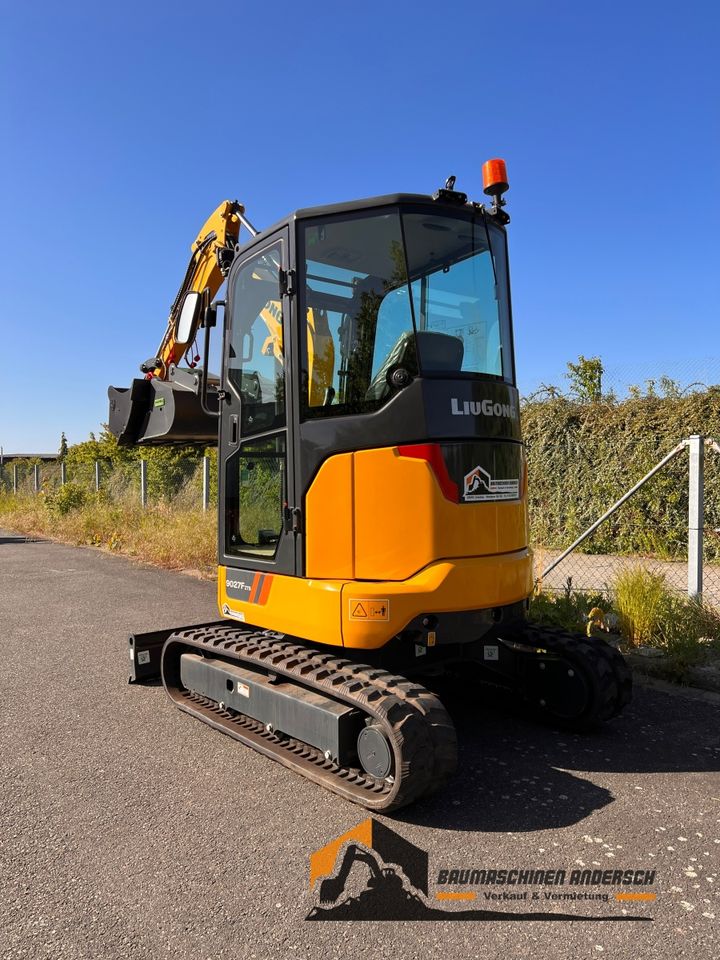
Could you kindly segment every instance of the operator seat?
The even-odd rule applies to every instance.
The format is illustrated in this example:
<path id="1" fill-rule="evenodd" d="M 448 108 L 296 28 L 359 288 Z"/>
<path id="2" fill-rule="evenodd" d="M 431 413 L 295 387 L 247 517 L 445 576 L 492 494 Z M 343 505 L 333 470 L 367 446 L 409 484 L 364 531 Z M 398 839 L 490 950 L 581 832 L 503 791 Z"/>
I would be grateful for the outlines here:
<path id="1" fill-rule="evenodd" d="M 365 395 L 366 400 L 384 400 L 392 389 L 387 378 L 388 373 L 392 368 L 405 367 L 411 375 L 416 375 L 419 369 L 417 357 L 418 351 L 420 356 L 420 366 L 424 372 L 436 373 L 441 372 L 453 373 L 461 371 L 464 354 L 464 346 L 461 338 L 438 331 L 420 331 L 415 334 L 411 331 L 406 331 L 401 335 L 372 380 Z"/>

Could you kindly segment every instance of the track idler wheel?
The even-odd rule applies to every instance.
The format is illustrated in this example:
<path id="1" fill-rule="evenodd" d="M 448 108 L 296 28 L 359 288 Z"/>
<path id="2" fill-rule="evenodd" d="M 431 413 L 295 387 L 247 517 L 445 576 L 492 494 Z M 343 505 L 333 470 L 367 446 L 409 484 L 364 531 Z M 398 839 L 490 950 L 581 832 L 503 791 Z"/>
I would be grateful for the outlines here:
<path id="1" fill-rule="evenodd" d="M 362 769 L 371 776 L 378 780 L 386 779 L 391 775 L 393 768 L 393 752 L 390 744 L 378 724 L 371 723 L 364 727 L 358 735 L 357 744 L 357 753 Z"/>

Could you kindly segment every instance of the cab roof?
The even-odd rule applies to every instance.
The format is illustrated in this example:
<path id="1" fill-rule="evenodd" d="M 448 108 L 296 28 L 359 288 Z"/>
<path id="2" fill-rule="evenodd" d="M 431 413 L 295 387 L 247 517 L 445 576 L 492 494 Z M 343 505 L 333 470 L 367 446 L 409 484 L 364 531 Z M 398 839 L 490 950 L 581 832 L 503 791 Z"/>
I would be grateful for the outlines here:
<path id="1" fill-rule="evenodd" d="M 329 216 L 337 214 L 348 213 L 387 206 L 406 205 L 417 205 L 430 206 L 456 211 L 460 210 L 471 211 L 473 207 L 472 203 L 462 204 L 454 203 L 439 199 L 434 199 L 431 195 L 402 193 L 396 193 L 342 202 L 298 209 L 260 231 L 257 236 L 259 238 L 295 221 Z"/>

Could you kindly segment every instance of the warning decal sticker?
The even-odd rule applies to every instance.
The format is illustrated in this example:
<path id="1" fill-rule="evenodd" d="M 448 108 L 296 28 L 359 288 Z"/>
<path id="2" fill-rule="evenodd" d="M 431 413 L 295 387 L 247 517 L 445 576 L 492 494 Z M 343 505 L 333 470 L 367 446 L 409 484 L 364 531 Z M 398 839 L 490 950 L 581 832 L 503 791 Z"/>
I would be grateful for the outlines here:
<path id="1" fill-rule="evenodd" d="M 389 599 L 373 599 L 349 598 L 349 616 L 351 620 L 362 621 L 385 621 L 389 620 Z"/>

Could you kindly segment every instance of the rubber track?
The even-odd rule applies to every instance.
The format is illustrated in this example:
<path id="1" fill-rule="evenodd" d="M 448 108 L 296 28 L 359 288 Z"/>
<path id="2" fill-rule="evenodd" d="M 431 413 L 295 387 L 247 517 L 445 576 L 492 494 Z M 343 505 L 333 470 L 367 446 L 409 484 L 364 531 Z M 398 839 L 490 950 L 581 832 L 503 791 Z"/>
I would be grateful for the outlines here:
<path id="1" fill-rule="evenodd" d="M 443 787 L 454 771 L 458 757 L 454 726 L 440 700 L 427 689 L 402 677 L 285 640 L 270 632 L 244 631 L 231 623 L 214 627 L 176 631 L 168 639 L 163 649 L 162 676 L 169 697 L 183 710 L 247 744 L 349 800 L 376 811 L 393 811 Z M 189 650 L 206 653 L 293 679 L 306 687 L 322 691 L 361 710 L 380 724 L 395 756 L 394 780 L 377 780 L 358 768 L 344 768 L 326 758 L 319 750 L 293 738 L 267 732 L 262 723 L 237 712 L 221 709 L 216 702 L 183 689 L 179 682 L 179 654 Z"/>
<path id="2" fill-rule="evenodd" d="M 631 673 L 621 653 L 600 638 L 564 631 L 562 629 L 527 623 L 521 632 L 514 634 L 512 639 L 558 655 L 583 671 L 587 679 L 591 681 L 592 695 L 582 715 L 572 721 L 584 726 L 608 720 L 620 714 L 632 698 L 632 678 Z"/>

